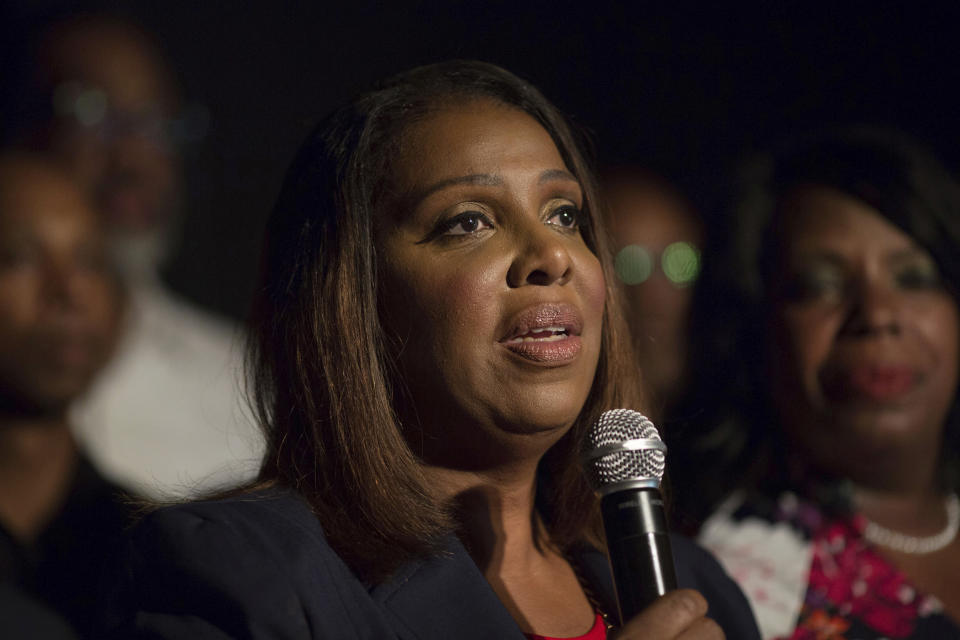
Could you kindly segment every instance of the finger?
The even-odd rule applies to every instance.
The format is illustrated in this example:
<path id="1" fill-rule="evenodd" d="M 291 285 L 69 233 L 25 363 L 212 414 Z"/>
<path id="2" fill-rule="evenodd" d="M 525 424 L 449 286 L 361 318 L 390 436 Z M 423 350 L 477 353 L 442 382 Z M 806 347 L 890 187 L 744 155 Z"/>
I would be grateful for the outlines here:
<path id="1" fill-rule="evenodd" d="M 708 607 L 704 598 L 696 590 L 682 589 L 667 593 L 624 625 L 616 636 L 616 640 L 662 640 L 672 639 L 677 637 L 705 615 Z"/>

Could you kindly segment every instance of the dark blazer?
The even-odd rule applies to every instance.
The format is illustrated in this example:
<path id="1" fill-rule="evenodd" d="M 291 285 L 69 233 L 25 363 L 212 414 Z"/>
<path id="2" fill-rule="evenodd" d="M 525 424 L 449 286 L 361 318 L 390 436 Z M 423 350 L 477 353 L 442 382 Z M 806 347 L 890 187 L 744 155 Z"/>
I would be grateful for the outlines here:
<path id="1" fill-rule="evenodd" d="M 155 511 L 136 528 L 124 551 L 124 570 L 106 611 L 111 637 L 129 639 L 310 639 L 523 640 L 524 636 L 458 539 L 451 535 L 446 542 L 446 552 L 427 559 L 408 562 L 386 582 L 371 586 L 362 584 L 326 542 L 320 524 L 303 499 L 291 491 L 277 489 L 221 500 L 180 505 Z M 710 614 L 723 626 L 729 639 L 760 638 L 745 598 L 710 555 L 685 538 L 672 540 L 680 584 L 699 589 L 710 601 Z M 613 603 L 612 584 L 603 554 L 587 550 L 577 559 L 602 602 Z"/>

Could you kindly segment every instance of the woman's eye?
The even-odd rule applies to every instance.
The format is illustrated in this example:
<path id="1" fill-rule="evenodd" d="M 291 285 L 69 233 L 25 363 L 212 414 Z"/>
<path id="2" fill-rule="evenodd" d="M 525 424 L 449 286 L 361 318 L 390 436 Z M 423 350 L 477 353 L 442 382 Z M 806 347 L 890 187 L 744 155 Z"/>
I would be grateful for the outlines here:
<path id="1" fill-rule="evenodd" d="M 484 214 L 477 212 L 467 212 L 453 217 L 443 222 L 440 228 L 441 235 L 453 236 L 473 234 L 481 230 L 493 227 L 492 223 Z"/>
<path id="2" fill-rule="evenodd" d="M 931 264 L 930 266 L 922 265 L 917 265 L 905 268 L 895 274 L 895 280 L 897 285 L 906 289 L 939 289 L 942 285 L 942 280 L 936 267 Z"/>
<path id="3" fill-rule="evenodd" d="M 552 224 L 568 229 L 575 229 L 579 228 L 582 214 L 578 208 L 571 206 L 563 206 L 554 211 L 548 220 Z"/>
<path id="4" fill-rule="evenodd" d="M 0 247 L 0 267 L 7 268 L 12 268 L 23 267 L 35 261 L 36 256 L 36 252 L 27 247 Z"/>
<path id="5" fill-rule="evenodd" d="M 813 300 L 842 294 L 845 287 L 844 279 L 837 275 L 829 273 L 802 273 L 796 275 L 787 282 L 784 291 L 787 298 L 797 301 Z"/>

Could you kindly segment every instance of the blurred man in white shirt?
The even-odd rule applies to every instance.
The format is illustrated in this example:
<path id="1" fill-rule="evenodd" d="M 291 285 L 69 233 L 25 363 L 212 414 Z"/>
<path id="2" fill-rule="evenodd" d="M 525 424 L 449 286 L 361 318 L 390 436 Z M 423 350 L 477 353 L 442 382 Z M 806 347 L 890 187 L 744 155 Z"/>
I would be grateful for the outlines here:
<path id="1" fill-rule="evenodd" d="M 140 30 L 125 22 L 103 17 L 89 17 L 58 24 L 48 31 L 39 48 L 40 81 L 50 89 L 52 117 L 39 133 L 43 144 L 93 195 L 106 222 L 110 244 L 125 281 L 128 296 L 125 323 L 118 353 L 84 402 L 75 408 L 77 435 L 103 472 L 148 495 L 171 497 L 190 495 L 239 483 L 256 474 L 261 450 L 260 439 L 242 399 L 242 336 L 231 325 L 175 296 L 161 281 L 158 270 L 169 254 L 175 229 L 186 222 L 180 219 L 182 182 L 177 146 L 179 98 L 175 79 L 154 43 Z"/>

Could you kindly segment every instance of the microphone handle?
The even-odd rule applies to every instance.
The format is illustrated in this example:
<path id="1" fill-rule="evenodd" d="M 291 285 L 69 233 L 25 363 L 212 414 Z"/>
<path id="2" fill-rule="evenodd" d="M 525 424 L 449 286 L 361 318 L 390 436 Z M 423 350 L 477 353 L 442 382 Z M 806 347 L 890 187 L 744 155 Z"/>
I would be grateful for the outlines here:
<path id="1" fill-rule="evenodd" d="M 608 494 L 602 498 L 601 506 L 611 568 L 613 574 L 621 624 L 626 622 L 648 606 L 658 597 L 678 587 L 661 492 L 656 489 L 627 489 Z"/>

